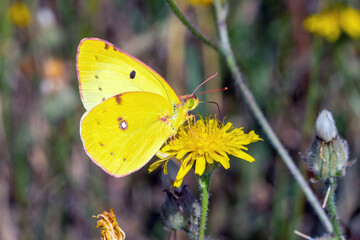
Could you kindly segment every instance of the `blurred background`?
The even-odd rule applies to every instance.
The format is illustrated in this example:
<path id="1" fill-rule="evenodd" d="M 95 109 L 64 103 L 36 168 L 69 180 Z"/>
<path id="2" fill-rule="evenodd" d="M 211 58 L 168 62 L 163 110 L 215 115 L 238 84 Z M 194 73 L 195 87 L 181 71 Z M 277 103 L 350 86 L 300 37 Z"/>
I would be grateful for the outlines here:
<path id="1" fill-rule="evenodd" d="M 244 127 L 245 133 L 254 129 L 265 141 L 249 145 L 249 153 L 257 160 L 252 164 L 239 159 L 232 159 L 230 169 L 217 171 L 212 180 L 209 218 L 207 233 L 215 239 L 300 239 L 292 231 L 299 230 L 313 237 L 321 235 L 325 230 L 298 186 L 256 122 L 219 55 L 191 35 L 174 15 L 164 1 L 118 0 L 56 0 L 18 1 L 2 0 L 0 13 L 0 239 L 100 239 L 100 230 L 95 228 L 97 219 L 91 217 L 113 207 L 119 224 L 129 239 L 169 239 L 169 233 L 161 227 L 160 210 L 166 195 L 162 186 L 160 169 L 148 175 L 148 165 L 134 174 L 118 179 L 109 176 L 93 163 L 84 152 L 79 134 L 79 121 L 85 111 L 79 96 L 75 60 L 78 43 L 85 37 L 103 38 L 146 63 L 161 74 L 179 94 L 191 93 L 197 85 L 217 71 L 218 76 L 205 85 L 203 91 L 228 86 L 228 91 L 201 95 L 200 100 L 216 101 L 221 107 L 221 113 L 237 127 Z M 250 89 L 276 132 L 307 180 L 312 177 L 300 155 L 305 155 L 314 137 L 314 124 L 318 112 L 325 108 L 333 113 L 340 135 L 347 139 L 350 147 L 350 160 L 360 155 L 360 36 L 341 30 L 339 34 L 328 37 L 308 28 L 309 32 L 304 28 L 303 21 L 308 16 L 345 2 L 356 9 L 360 8 L 359 1 L 261 0 L 229 0 L 228 24 L 232 46 Z M 359 164 L 354 164 L 340 181 L 336 195 L 340 220 L 349 239 L 360 239 L 360 185 Z M 217 35 L 213 9 L 205 4 L 195 4 L 185 0 L 177 0 L 179 7 L 201 32 L 215 40 Z M 184 181 L 196 197 L 199 193 L 193 174 L 188 174 Z M 218 114 L 217 108 L 211 104 L 202 104 L 197 110 L 202 114 Z M 310 184 L 319 199 L 323 199 L 323 183 Z M 324 21 L 319 29 L 336 28 L 336 24 Z M 179 232 L 176 239 L 189 239 Z M 360 26 L 360 18 L 352 24 Z"/>

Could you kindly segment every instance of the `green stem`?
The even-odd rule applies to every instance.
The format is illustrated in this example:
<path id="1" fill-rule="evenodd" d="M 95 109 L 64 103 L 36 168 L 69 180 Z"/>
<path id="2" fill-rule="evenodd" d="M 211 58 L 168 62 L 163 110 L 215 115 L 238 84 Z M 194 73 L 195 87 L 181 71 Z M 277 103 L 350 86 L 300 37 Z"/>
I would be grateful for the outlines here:
<path id="1" fill-rule="evenodd" d="M 329 196 L 327 204 L 327 208 L 329 213 L 334 230 L 334 233 L 337 239 L 342 239 L 342 230 L 341 230 L 337 215 L 335 199 L 336 182 L 336 178 L 333 178 L 332 182 L 329 182 L 326 184 L 328 189 L 329 185 L 331 187 Z"/>
<path id="2" fill-rule="evenodd" d="M 228 66 L 235 80 L 247 102 L 251 110 L 262 127 L 274 148 L 275 148 L 283 161 L 287 166 L 289 170 L 303 191 L 307 199 L 328 231 L 333 233 L 333 228 L 329 219 L 318 200 L 301 174 L 291 157 L 286 150 L 271 127 L 260 108 L 256 102 L 251 92 L 246 85 L 241 72 L 236 62 L 233 52 L 231 48 L 226 25 L 226 13 L 223 9 L 222 4 L 222 0 L 215 0 L 214 3 L 217 20 L 222 48 L 222 52 L 226 60 Z"/>
<path id="3" fill-rule="evenodd" d="M 280 156 L 283 161 L 287 166 L 289 170 L 303 191 L 308 201 L 314 209 L 317 215 L 327 230 L 329 232 L 333 232 L 333 227 L 329 219 L 318 200 L 303 177 L 284 147 L 271 127 L 260 108 L 256 102 L 252 94 L 246 85 L 241 72 L 236 63 L 234 55 L 231 49 L 226 26 L 226 14 L 222 7 L 222 0 L 215 0 L 214 2 L 216 17 L 217 15 L 218 26 L 221 42 L 221 46 L 218 46 L 209 41 L 206 37 L 202 36 L 186 19 L 179 9 L 178 9 L 173 0 L 166 0 L 175 14 L 193 34 L 206 44 L 219 52 L 226 60 L 228 66 L 234 78 L 256 119 L 262 127 L 270 142 Z"/>
<path id="4" fill-rule="evenodd" d="M 215 50 L 219 52 L 219 47 L 214 43 L 202 34 L 189 22 L 185 16 L 180 10 L 177 6 L 174 0 L 164 0 L 167 2 L 174 13 L 179 19 L 188 29 L 192 34 L 198 38 L 207 45 Z"/>
<path id="5" fill-rule="evenodd" d="M 204 240 L 206 225 L 207 216 L 208 210 L 209 200 L 209 196 L 210 182 L 211 174 L 203 174 L 202 176 L 198 177 L 198 180 L 201 192 L 201 214 L 199 228 L 198 240 Z"/>

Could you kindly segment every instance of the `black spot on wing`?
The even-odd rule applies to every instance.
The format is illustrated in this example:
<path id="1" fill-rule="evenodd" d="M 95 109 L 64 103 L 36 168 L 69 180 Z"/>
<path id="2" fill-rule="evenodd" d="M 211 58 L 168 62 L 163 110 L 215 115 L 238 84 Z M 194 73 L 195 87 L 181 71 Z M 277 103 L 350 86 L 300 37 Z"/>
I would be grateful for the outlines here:
<path id="1" fill-rule="evenodd" d="M 96 74 L 95 77 L 96 79 L 100 79 L 99 78 Z"/>
<path id="2" fill-rule="evenodd" d="M 134 69 L 130 74 L 130 79 L 134 79 L 136 75 L 136 73 Z"/>
<path id="3" fill-rule="evenodd" d="M 104 49 L 107 50 L 109 49 L 109 46 L 106 42 L 105 45 Z"/>

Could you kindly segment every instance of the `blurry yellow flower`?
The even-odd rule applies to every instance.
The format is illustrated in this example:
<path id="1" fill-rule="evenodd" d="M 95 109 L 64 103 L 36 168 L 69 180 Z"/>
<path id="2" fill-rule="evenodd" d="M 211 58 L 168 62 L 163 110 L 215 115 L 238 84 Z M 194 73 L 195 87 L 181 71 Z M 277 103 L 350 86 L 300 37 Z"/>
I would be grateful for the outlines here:
<path id="1" fill-rule="evenodd" d="M 340 20 L 341 25 L 343 29 L 351 38 L 358 39 L 360 36 L 360 11 L 356 9 L 348 7 L 341 11 Z"/>
<path id="2" fill-rule="evenodd" d="M 215 162 L 219 163 L 227 170 L 230 166 L 228 154 L 232 155 L 250 162 L 254 161 L 253 157 L 243 151 L 248 149 L 244 146 L 262 139 L 253 131 L 247 134 L 245 134 L 242 128 L 233 128 L 231 123 L 224 124 L 219 122 L 216 117 L 212 119 L 209 116 L 206 120 L 202 119 L 199 120 L 189 128 L 189 126 L 182 126 L 179 131 L 174 141 L 163 147 L 157 155 L 161 158 L 151 165 L 149 169 L 150 172 L 157 168 L 159 165 L 164 164 L 164 171 L 166 174 L 166 165 L 170 158 L 174 156 L 181 162 L 181 165 L 174 184 L 175 187 L 179 187 L 188 171 L 195 165 L 195 173 L 198 175 L 202 175 L 206 168 L 206 166 Z"/>
<path id="3" fill-rule="evenodd" d="M 206 6 L 213 4 L 214 0 L 189 0 L 191 4 L 195 5 L 199 5 Z"/>
<path id="4" fill-rule="evenodd" d="M 341 31 L 339 20 L 339 13 L 336 11 L 332 10 L 328 10 L 321 13 L 312 15 L 306 18 L 303 23 L 306 30 L 312 33 L 314 33 L 324 37 L 330 42 L 334 42 L 335 41 L 339 38 Z"/>
<path id="5" fill-rule="evenodd" d="M 29 25 L 30 21 L 30 14 L 28 9 L 25 4 L 21 2 L 16 2 L 18 3 L 15 3 L 10 7 L 8 11 L 11 22 L 16 25 L 21 27 L 25 27 Z"/>
<path id="6" fill-rule="evenodd" d="M 304 27 L 307 31 L 324 37 L 330 42 L 335 42 L 339 38 L 342 31 L 346 32 L 350 37 L 356 39 L 360 37 L 360 12 L 354 8 L 341 6 L 337 6 L 325 10 L 320 13 L 311 15 L 306 18 L 303 23 Z"/>
<path id="7" fill-rule="evenodd" d="M 96 228 L 100 227 L 102 228 L 101 233 L 101 240 L 125 240 L 126 235 L 124 231 L 119 227 L 114 214 L 113 209 L 111 209 L 109 213 L 105 211 L 101 214 L 99 214 L 95 216 L 94 217 L 99 219 L 97 223 L 97 224 Z"/>

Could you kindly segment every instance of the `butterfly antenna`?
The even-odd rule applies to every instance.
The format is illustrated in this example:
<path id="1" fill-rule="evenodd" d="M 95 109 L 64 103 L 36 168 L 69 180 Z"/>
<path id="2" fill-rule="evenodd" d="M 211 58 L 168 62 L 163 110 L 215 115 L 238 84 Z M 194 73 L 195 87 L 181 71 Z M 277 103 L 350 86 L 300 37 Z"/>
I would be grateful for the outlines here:
<path id="1" fill-rule="evenodd" d="M 191 95 L 193 96 L 196 91 L 203 85 L 208 81 L 217 75 L 217 72 L 215 73 L 203 82 L 195 89 Z"/>
<path id="2" fill-rule="evenodd" d="M 224 88 L 212 90 L 202 92 L 192 95 L 194 96 L 206 93 L 214 92 L 219 91 L 224 91 L 228 90 L 228 87 L 224 87 Z"/>

